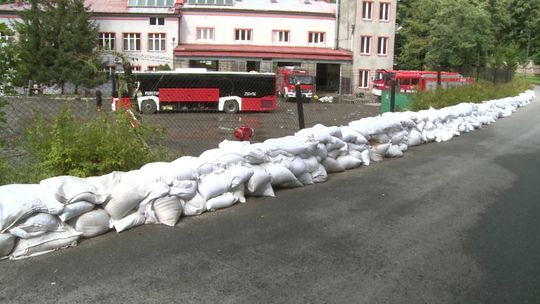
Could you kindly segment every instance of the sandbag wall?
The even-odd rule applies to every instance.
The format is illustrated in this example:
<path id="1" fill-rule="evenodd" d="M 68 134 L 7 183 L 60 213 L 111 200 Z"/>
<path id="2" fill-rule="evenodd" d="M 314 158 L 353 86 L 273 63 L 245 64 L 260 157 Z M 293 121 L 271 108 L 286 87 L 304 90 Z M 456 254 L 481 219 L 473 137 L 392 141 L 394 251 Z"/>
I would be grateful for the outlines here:
<path id="1" fill-rule="evenodd" d="M 20 259 L 76 245 L 80 239 L 94 237 L 114 229 L 119 232 L 144 224 L 160 224 L 175 226 L 182 216 L 192 216 L 246 202 L 246 196 L 274 196 L 274 189 L 297 187 L 326 181 L 329 173 L 341 172 L 380 161 L 387 157 L 400 157 L 412 146 L 430 142 L 447 141 L 464 132 L 469 132 L 494 122 L 499 118 L 510 116 L 517 108 L 528 104 L 535 98 L 534 91 L 528 91 L 518 96 L 491 101 L 480 104 L 465 103 L 439 110 L 432 109 L 416 112 L 388 113 L 351 122 L 348 126 L 330 127 L 319 125 L 301 130 L 293 136 L 271 139 L 258 143 L 223 141 L 218 148 L 206 151 L 198 157 L 186 156 L 171 162 L 149 163 L 137 170 L 126 172 L 115 172 L 102 176 L 83 178 L 64 176 L 48 178 L 37 184 L 16 184 L 0 186 L 0 258 Z"/>

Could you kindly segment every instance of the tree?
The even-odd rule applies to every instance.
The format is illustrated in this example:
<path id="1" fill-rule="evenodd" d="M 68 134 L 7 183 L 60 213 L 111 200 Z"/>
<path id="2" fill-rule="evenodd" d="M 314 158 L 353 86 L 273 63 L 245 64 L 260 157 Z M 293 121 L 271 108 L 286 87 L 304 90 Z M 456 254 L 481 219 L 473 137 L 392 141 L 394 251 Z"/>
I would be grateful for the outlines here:
<path id="1" fill-rule="evenodd" d="M 426 62 L 431 68 L 440 67 L 452 68 L 477 65 L 479 58 L 484 58 L 491 47 L 493 33 L 490 20 L 489 15 L 481 6 L 467 0 L 441 1 L 441 5 L 429 24 L 430 28 L 429 37 L 428 50 L 426 54 Z"/>
<path id="2" fill-rule="evenodd" d="M 527 61 L 527 49 L 528 51 L 529 58 L 533 59 L 536 64 L 540 64 L 540 0 L 510 0 L 511 13 L 512 19 L 511 37 L 520 46 L 520 56 L 523 62 Z"/>
<path id="3" fill-rule="evenodd" d="M 16 66 L 18 58 L 13 45 L 10 41 L 6 40 L 0 40 L 0 71 L 2 71 L 2 76 L 0 79 L 0 95 L 7 93 L 12 89 L 11 86 L 16 77 Z M 6 24 L 0 23 L 0 33 L 1 33 L 7 36 L 13 36 L 13 31 L 8 28 Z M 0 122 L 2 113 L 0 110 Z"/>
<path id="4" fill-rule="evenodd" d="M 101 71 L 102 64 L 95 52 L 97 42 L 98 26 L 91 21 L 91 14 L 88 8 L 84 6 L 84 0 L 30 0 L 30 8 L 21 13 L 21 21 L 15 25 L 20 37 L 18 45 L 21 53 L 21 61 L 20 68 L 23 81 L 34 80 L 41 82 L 52 81 L 59 82 L 62 86 L 66 81 L 70 81 L 77 85 L 83 84 L 94 85 L 105 80 Z"/>

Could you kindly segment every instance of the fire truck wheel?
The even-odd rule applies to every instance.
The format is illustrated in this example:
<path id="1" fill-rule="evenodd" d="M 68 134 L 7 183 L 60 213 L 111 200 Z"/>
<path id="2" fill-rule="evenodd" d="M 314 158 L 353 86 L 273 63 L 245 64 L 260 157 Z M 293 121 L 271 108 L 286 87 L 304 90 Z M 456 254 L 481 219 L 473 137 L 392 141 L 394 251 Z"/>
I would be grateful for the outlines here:
<path id="1" fill-rule="evenodd" d="M 238 103 L 234 100 L 227 100 L 224 104 L 224 109 L 223 107 L 224 112 L 233 114 L 238 112 L 239 111 L 239 107 Z"/>
<path id="2" fill-rule="evenodd" d="M 150 100 L 146 100 L 142 102 L 141 107 L 141 113 L 146 114 L 152 114 L 156 113 L 157 109 L 157 107 L 154 101 Z"/>

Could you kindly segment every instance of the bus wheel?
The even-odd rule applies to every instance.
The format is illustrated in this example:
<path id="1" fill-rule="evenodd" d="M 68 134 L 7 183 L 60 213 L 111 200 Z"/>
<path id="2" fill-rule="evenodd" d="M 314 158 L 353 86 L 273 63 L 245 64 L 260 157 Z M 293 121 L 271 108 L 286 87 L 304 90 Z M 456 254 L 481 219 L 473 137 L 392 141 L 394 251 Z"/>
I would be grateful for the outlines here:
<path id="1" fill-rule="evenodd" d="M 141 107 L 141 113 L 146 114 L 152 114 L 156 113 L 157 109 L 157 107 L 154 101 L 150 100 L 146 100 L 142 102 Z"/>
<path id="2" fill-rule="evenodd" d="M 238 103 L 234 100 L 229 100 L 224 103 L 224 107 L 223 110 L 224 112 L 233 114 L 238 112 L 239 111 L 239 107 Z"/>

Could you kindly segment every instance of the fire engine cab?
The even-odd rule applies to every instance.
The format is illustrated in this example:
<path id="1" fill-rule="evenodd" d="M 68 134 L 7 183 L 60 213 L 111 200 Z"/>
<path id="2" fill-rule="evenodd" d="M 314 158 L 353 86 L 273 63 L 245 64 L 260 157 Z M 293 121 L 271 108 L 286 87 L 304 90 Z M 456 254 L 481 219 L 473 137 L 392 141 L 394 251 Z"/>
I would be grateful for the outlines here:
<path id="1" fill-rule="evenodd" d="M 414 93 L 420 91 L 434 90 L 438 84 L 438 71 L 422 71 L 400 70 L 377 70 L 373 84 L 372 95 L 381 96 L 383 90 L 390 89 L 392 80 L 396 82 L 396 91 L 403 93 Z M 448 72 L 440 72 L 440 77 L 441 87 L 444 88 L 459 87 L 473 83 L 473 79 L 469 77 L 465 77 L 457 72 Z"/>
<path id="2" fill-rule="evenodd" d="M 293 66 L 278 67 L 277 80 L 277 89 L 279 96 L 285 97 L 287 100 L 296 97 L 296 91 L 295 87 L 297 83 L 300 83 L 301 92 L 302 96 L 308 100 L 312 98 L 314 90 L 314 77 L 311 76 L 308 71 L 299 67 Z"/>

